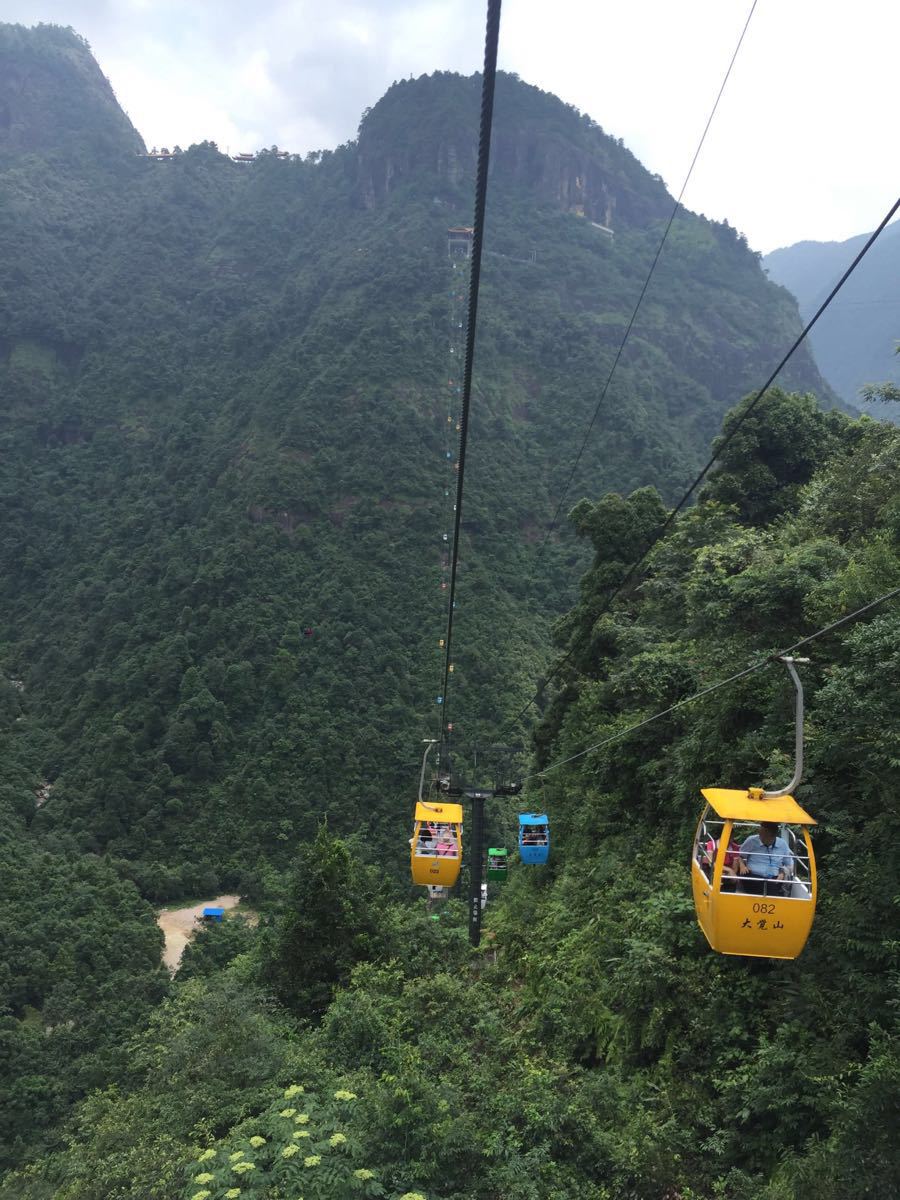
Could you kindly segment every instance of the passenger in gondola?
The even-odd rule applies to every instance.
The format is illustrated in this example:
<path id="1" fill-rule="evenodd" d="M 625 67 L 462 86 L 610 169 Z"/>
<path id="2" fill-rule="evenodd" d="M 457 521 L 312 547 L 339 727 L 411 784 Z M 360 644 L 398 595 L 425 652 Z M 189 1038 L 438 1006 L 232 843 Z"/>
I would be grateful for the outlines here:
<path id="1" fill-rule="evenodd" d="M 731 837 L 727 847 L 723 866 L 721 892 L 734 892 L 738 890 L 737 879 L 740 847 L 736 840 Z M 705 844 L 703 858 L 701 864 L 707 877 L 711 880 L 718 848 L 718 840 L 710 836 Z"/>
<path id="2" fill-rule="evenodd" d="M 757 834 L 750 835 L 741 845 L 736 865 L 740 877 L 739 888 L 741 892 L 758 895 L 783 896 L 786 890 L 785 886 L 792 873 L 793 859 L 787 843 L 778 833 L 778 825 L 771 822 L 761 822 Z"/>
<path id="3" fill-rule="evenodd" d="M 452 857 L 456 855 L 457 851 L 455 839 L 449 834 L 445 834 L 440 837 L 436 844 L 436 851 L 437 855 L 447 857 Z"/>

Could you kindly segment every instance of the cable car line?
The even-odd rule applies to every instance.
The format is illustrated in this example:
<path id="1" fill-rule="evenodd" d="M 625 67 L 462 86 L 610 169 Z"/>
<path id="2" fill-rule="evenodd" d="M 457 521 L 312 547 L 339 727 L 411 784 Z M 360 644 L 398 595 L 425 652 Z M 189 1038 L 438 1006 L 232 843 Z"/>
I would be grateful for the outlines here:
<path id="1" fill-rule="evenodd" d="M 603 387 L 553 516 L 538 551 L 536 562 L 540 559 L 547 542 L 556 527 L 562 507 L 610 386 L 670 232 L 705 141 L 754 13 L 758 0 L 753 0 L 751 7 L 686 175 L 659 243 Z"/>
<path id="2" fill-rule="evenodd" d="M 466 453 L 484 229 L 499 31 L 501 0 L 488 0 L 476 184 L 466 338 L 461 407 L 458 470 L 452 554 L 450 570 L 447 627 L 444 642 L 444 663 L 441 696 L 441 746 L 446 743 L 448 731 L 448 687 L 452 661 L 452 638 L 460 539 Z"/>
<path id="3" fill-rule="evenodd" d="M 772 663 L 783 659 L 802 647 L 832 631 L 856 619 L 877 606 L 900 595 L 900 585 L 861 607 L 803 638 L 784 649 L 768 655 L 740 671 L 701 690 L 638 722 L 623 729 L 571 756 L 550 764 L 542 770 L 523 777 L 522 782 L 532 779 L 542 779 L 551 771 L 582 758 L 648 725 L 686 705 L 694 702 L 759 670 Z"/>
<path id="4" fill-rule="evenodd" d="M 609 595 L 596 615 L 595 620 L 609 612 L 613 603 L 646 560 L 651 551 L 670 529 L 675 519 L 777 377 L 858 266 L 900 207 L 900 197 L 898 197 L 822 303 L 769 376 L 713 452 L 708 461 L 650 539 L 640 555 L 630 566 Z M 519 721 L 550 682 L 570 659 L 574 651 L 570 649 L 557 663 L 540 687 L 515 716 L 502 727 L 498 739 Z"/>
<path id="5" fill-rule="evenodd" d="M 449 759 L 449 739 L 452 728 L 448 705 L 449 677 L 453 671 L 452 642 L 459 554 L 467 442 L 484 231 L 501 6 L 501 0 L 488 0 L 473 224 L 463 373 L 458 432 L 457 482 L 450 567 L 446 633 L 440 644 L 444 651 L 443 679 L 438 701 L 440 716 L 439 755 L 447 748 Z M 423 803 L 422 792 L 428 749 L 425 750 L 413 835 L 410 845 L 412 882 L 428 886 L 430 896 L 442 894 L 458 880 L 462 858 L 462 806 L 442 799 L 436 804 Z M 471 792 L 474 848 L 470 873 L 470 941 L 479 944 L 482 903 L 482 850 L 484 838 L 484 794 Z"/>

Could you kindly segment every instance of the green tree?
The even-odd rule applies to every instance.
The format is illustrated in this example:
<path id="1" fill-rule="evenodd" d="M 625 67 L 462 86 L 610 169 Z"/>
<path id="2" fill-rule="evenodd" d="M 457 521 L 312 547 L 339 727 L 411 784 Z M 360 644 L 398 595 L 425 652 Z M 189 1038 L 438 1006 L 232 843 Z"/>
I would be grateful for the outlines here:
<path id="1" fill-rule="evenodd" d="M 282 910 L 267 933 L 262 948 L 262 974 L 286 1008 L 312 1021 L 319 1019 L 326 1009 L 336 986 L 348 981 L 353 964 L 373 954 L 378 946 L 378 886 L 375 874 L 355 857 L 344 842 L 332 835 L 324 822 L 319 826 L 314 840 L 300 849 L 292 869 Z"/>
<path id="2" fill-rule="evenodd" d="M 721 437 L 713 443 L 713 450 L 719 449 L 726 438 L 730 439 L 701 494 L 701 499 L 710 499 L 735 506 L 743 523 L 756 526 L 768 524 L 796 507 L 800 489 L 840 446 L 840 434 L 846 429 L 847 419 L 837 412 L 823 413 L 812 395 L 789 394 L 777 388 L 771 388 L 748 416 L 744 415 L 752 397 L 747 398 L 725 418 Z"/>

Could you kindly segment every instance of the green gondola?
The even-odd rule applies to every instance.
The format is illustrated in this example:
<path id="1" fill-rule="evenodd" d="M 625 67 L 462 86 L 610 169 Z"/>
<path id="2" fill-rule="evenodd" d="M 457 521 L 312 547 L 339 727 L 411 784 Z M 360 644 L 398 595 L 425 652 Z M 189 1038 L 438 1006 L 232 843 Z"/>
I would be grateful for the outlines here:
<path id="1" fill-rule="evenodd" d="M 505 883 L 508 876 L 508 853 L 506 848 L 489 848 L 487 854 L 487 880 L 500 883 Z"/>

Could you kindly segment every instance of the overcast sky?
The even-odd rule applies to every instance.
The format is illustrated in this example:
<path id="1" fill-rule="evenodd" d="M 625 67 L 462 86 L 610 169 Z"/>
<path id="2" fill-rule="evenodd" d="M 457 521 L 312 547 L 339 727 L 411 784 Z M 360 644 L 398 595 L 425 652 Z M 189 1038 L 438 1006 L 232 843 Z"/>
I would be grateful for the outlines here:
<path id="1" fill-rule="evenodd" d="M 182 145 L 209 138 L 233 153 L 275 144 L 298 153 L 335 146 L 354 136 L 363 109 L 374 104 L 394 80 L 439 69 L 473 72 L 483 64 L 484 0 L 246 0 L 0 0 L 0 19 L 31 24 L 43 21 L 70 25 L 87 38 L 126 111 L 149 145 Z M 896 140 L 900 123 L 896 59 L 900 42 L 900 6 L 891 0 L 760 0 L 684 201 L 689 208 L 735 224 L 761 252 L 804 239 L 839 240 L 873 229 L 900 191 Z M 500 34 L 500 65 L 585 111 L 630 148 L 677 195 L 753 0 L 505 0 Z"/>

